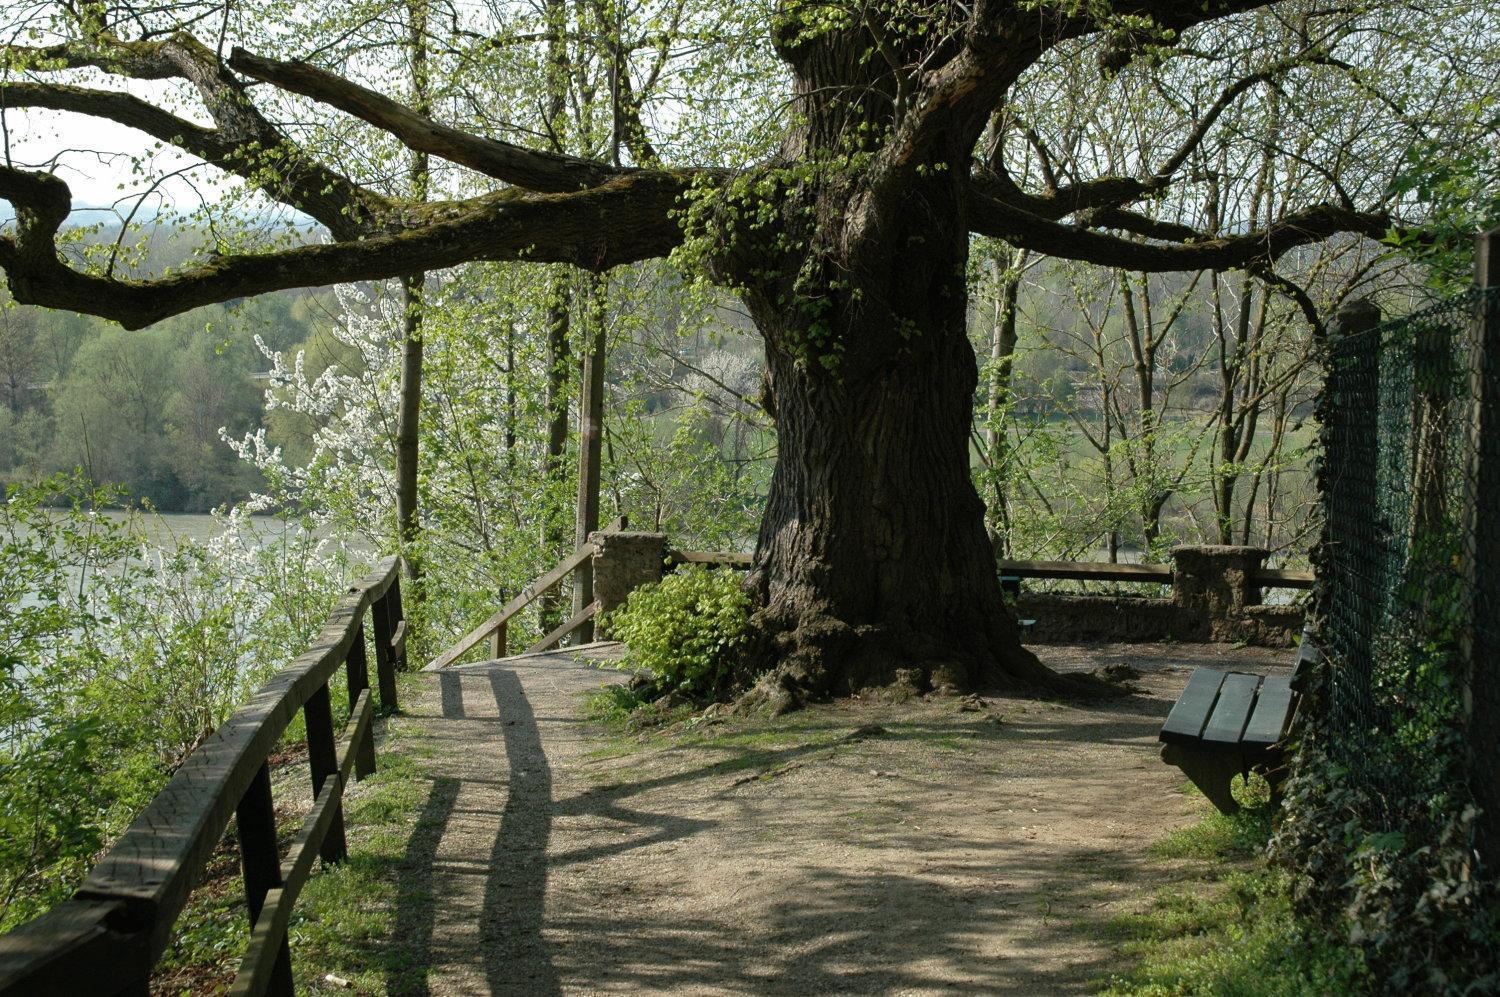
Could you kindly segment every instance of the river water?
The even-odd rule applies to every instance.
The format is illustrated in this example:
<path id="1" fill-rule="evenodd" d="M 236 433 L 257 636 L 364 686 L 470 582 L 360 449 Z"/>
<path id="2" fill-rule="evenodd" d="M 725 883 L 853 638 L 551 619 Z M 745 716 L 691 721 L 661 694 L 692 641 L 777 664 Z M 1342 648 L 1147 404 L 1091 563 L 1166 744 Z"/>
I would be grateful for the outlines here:
<path id="1" fill-rule="evenodd" d="M 171 513 L 131 514 L 117 511 L 104 511 L 98 514 L 103 518 L 122 523 L 134 518 L 135 524 L 151 547 L 171 551 L 182 543 L 203 543 L 221 535 L 225 531 L 223 522 L 210 514 Z M 262 546 L 272 546 L 290 537 L 302 537 L 305 528 L 296 521 L 270 516 L 250 517 L 246 533 Z M 33 595 L 22 599 L 23 604 L 35 605 L 37 601 Z M 359 549 L 364 545 L 357 543 L 350 546 Z M 109 571 L 109 565 L 103 565 L 102 570 Z"/>

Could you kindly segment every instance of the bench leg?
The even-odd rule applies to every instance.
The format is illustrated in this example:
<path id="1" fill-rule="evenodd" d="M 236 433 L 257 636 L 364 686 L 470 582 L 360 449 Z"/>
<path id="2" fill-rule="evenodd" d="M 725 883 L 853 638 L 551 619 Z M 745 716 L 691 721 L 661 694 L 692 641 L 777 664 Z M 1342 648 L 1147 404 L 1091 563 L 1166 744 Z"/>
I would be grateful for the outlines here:
<path id="1" fill-rule="evenodd" d="M 1161 756 L 1164 761 L 1180 768 L 1189 779 L 1220 812 L 1229 815 L 1237 813 L 1240 808 L 1231 791 L 1232 779 L 1243 772 L 1242 762 L 1237 753 L 1195 750 L 1178 745 L 1163 745 Z"/>

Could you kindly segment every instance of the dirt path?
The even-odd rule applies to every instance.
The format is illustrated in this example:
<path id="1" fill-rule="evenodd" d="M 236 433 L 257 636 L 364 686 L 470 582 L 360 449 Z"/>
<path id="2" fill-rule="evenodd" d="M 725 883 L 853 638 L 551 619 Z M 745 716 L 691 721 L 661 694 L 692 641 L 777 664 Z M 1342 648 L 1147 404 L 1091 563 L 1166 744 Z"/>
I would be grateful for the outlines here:
<path id="1" fill-rule="evenodd" d="M 1113 915 L 1148 904 L 1157 887 L 1192 871 L 1151 855 L 1149 844 L 1194 819 L 1202 803 L 1183 795 L 1184 779 L 1156 757 L 1156 731 L 1187 674 L 1176 666 L 1234 657 L 1236 667 L 1284 660 L 1286 656 L 1180 646 L 1169 648 L 1039 649 L 1054 667 L 1076 669 L 1119 660 L 1144 668 L 1143 694 L 1088 708 L 986 697 L 983 706 L 948 698 L 891 703 L 857 700 L 816 707 L 773 722 L 730 720 L 635 736 L 606 731 L 581 720 L 584 694 L 620 677 L 557 653 L 435 674 L 406 722 L 420 727 L 430 751 L 431 792 L 407 848 L 396 943 L 427 966 L 431 994 L 673 993 L 678 994 L 938 993 L 1076 994 L 1115 969 L 1106 929 Z M 881 732 L 849 736 L 874 723 Z"/>

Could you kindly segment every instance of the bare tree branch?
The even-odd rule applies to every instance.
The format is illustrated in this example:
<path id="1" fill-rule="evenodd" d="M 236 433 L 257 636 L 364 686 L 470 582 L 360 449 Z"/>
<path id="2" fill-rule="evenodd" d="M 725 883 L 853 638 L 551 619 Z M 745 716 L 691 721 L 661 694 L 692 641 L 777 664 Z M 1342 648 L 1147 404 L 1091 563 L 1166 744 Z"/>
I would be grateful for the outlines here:
<path id="1" fill-rule="evenodd" d="M 1172 243 L 1138 242 L 1050 220 L 1009 204 L 980 195 L 970 198 L 970 227 L 975 232 L 1004 239 L 1011 244 L 1056 256 L 1117 268 L 1147 272 L 1238 269 L 1260 263 L 1270 265 L 1291 249 L 1321 241 L 1339 233 L 1355 233 L 1374 239 L 1382 239 L 1391 228 L 1391 219 L 1384 212 L 1361 213 L 1324 203 L 1291 213 L 1258 231 L 1235 235 Z"/>

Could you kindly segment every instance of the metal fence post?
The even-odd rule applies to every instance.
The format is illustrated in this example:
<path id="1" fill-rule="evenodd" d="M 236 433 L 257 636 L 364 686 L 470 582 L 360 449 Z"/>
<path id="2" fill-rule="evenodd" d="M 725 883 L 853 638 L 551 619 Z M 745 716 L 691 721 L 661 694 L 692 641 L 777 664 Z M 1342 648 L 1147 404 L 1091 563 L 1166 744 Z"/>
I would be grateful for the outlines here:
<path id="1" fill-rule="evenodd" d="M 1469 373 L 1468 456 L 1465 490 L 1462 571 L 1469 602 L 1459 643 L 1464 679 L 1464 708 L 1468 726 L 1471 784 L 1480 812 L 1478 832 L 1481 858 L 1489 865 L 1500 869 L 1500 670 L 1495 666 L 1500 649 L 1500 299 L 1500 228 L 1481 235 L 1476 244 L 1475 281 L 1478 290 L 1491 292 L 1481 298 L 1476 309 Z"/>
<path id="2" fill-rule="evenodd" d="M 1330 628 L 1337 631 L 1319 634 L 1327 659 L 1335 666 L 1363 667 L 1371 653 L 1371 630 L 1384 589 L 1378 568 L 1380 545 L 1374 533 L 1378 527 L 1371 504 L 1378 492 L 1380 357 L 1378 343 L 1357 344 L 1365 348 L 1341 349 L 1354 336 L 1369 336 L 1382 320 L 1379 308 L 1366 299 L 1345 304 L 1329 324 L 1329 359 L 1321 409 L 1323 465 L 1320 473 L 1325 514 L 1319 559 L 1319 616 L 1343 621 L 1360 620 L 1365 626 Z M 1348 692 L 1346 677 L 1330 706 L 1336 723 L 1342 722 Z"/>

